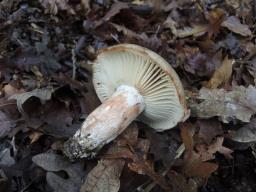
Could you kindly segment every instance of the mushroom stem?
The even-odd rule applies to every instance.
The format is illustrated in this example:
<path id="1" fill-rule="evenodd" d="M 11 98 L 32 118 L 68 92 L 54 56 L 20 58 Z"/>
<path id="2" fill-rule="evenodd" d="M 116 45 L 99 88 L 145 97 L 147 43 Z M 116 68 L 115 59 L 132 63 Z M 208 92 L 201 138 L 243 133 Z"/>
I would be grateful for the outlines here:
<path id="1" fill-rule="evenodd" d="M 120 85 L 117 89 L 110 99 L 109 99 L 102 104 L 91 113 L 83 123 L 81 128 L 76 132 L 74 136 L 65 143 L 63 151 L 70 159 L 86 157 L 91 157 L 96 155 L 97 151 L 105 145 L 117 137 L 120 133 L 124 131 L 127 126 L 144 110 L 145 106 L 144 99 L 134 87 L 125 85 Z"/>

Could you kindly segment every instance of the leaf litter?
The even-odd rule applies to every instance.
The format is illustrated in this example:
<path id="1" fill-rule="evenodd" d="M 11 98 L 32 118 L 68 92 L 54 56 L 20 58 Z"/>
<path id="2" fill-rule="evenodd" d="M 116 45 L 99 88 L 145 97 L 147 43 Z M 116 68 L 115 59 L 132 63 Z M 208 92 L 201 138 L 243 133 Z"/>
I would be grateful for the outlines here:
<path id="1" fill-rule="evenodd" d="M 104 191 L 108 192 L 119 191 L 178 191 L 182 192 L 209 191 L 249 191 L 255 188 L 255 172 L 250 168 L 255 166 L 255 126 L 256 90 L 255 44 L 253 36 L 255 29 L 255 19 L 254 1 L 185 1 L 154 0 L 140 1 L 71 0 L 10 1 L 4 0 L 0 2 L 0 122 L 0 191 Z M 96 159 L 85 159 L 72 163 L 61 153 L 62 143 L 78 129 L 83 121 L 99 104 L 98 100 L 92 85 L 90 64 L 99 49 L 119 43 L 133 43 L 147 47 L 164 57 L 175 69 L 182 80 L 192 113 L 192 117 L 172 130 L 158 133 L 142 124 L 133 124 L 121 135 L 101 151 Z M 243 150 L 235 150 L 244 144 L 251 146 Z"/>

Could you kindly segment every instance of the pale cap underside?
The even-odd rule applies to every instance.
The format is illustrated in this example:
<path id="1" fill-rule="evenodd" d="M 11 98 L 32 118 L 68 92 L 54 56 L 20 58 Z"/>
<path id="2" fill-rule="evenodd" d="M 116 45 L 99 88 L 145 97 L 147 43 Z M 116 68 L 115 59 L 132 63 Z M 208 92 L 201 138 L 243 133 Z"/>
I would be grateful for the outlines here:
<path id="1" fill-rule="evenodd" d="M 103 102 L 112 96 L 116 89 L 122 85 L 127 85 L 135 87 L 144 98 L 145 108 L 137 120 L 141 121 L 158 131 L 162 131 L 176 126 L 178 122 L 185 120 L 187 110 L 185 105 L 185 101 L 183 88 L 178 76 L 169 64 L 159 55 L 147 49 L 140 46 L 129 44 L 121 44 L 119 45 L 113 46 L 102 50 L 98 55 L 93 65 L 93 81 L 96 92 L 100 100 Z"/>

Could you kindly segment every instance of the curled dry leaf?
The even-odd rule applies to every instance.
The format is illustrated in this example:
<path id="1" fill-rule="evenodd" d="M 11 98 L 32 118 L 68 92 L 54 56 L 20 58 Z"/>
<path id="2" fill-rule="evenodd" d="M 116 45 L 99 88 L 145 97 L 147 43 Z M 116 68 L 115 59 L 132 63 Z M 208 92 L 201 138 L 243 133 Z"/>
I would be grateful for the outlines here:
<path id="1" fill-rule="evenodd" d="M 17 107 L 19 111 L 23 114 L 25 114 L 25 112 L 22 105 L 30 98 L 32 97 L 36 97 L 40 99 L 41 103 L 43 104 L 47 101 L 51 99 L 52 94 L 54 90 L 51 88 L 45 88 L 41 89 L 36 89 L 32 91 L 23 93 L 15 94 L 8 98 L 11 99 L 15 99 L 17 103 Z"/>
<path id="2" fill-rule="evenodd" d="M 120 181 L 119 179 L 123 168 L 125 163 L 123 160 L 119 160 L 115 159 L 117 160 L 103 160 L 99 161 L 97 166 L 93 168 L 93 170 L 88 174 L 86 179 L 80 190 L 80 192 L 118 192 L 120 187 Z"/>
<path id="3" fill-rule="evenodd" d="M 103 24 L 103 23 L 108 21 L 122 10 L 125 9 L 129 8 L 128 7 L 128 4 L 123 2 L 118 2 L 114 3 L 110 9 L 106 14 L 104 17 L 99 20 L 95 22 L 95 28 L 96 28 Z"/>
<path id="4" fill-rule="evenodd" d="M 256 118 L 254 118 L 251 122 L 242 127 L 236 131 L 234 135 L 232 137 L 233 140 L 239 142 L 245 143 L 250 142 L 256 142 Z"/>
<path id="5" fill-rule="evenodd" d="M 244 122 L 249 122 L 252 115 L 256 113 L 256 88 L 250 85 L 248 88 L 242 86 L 238 86 L 234 87 L 232 91 L 227 91 L 223 89 L 212 89 L 202 88 L 199 93 L 196 99 L 200 100 L 200 103 L 191 103 L 190 106 L 193 116 L 204 118 L 208 118 L 216 116 L 220 117 L 223 122 L 226 123 L 235 118 L 240 120 Z"/>
<path id="6" fill-rule="evenodd" d="M 250 30 L 248 25 L 242 24 L 240 22 L 238 18 L 234 16 L 231 16 L 226 19 L 226 20 L 222 22 L 221 26 L 225 27 L 231 31 L 235 33 L 239 34 L 243 36 L 251 36 L 252 34 L 251 30 Z"/>
<path id="7" fill-rule="evenodd" d="M 213 75 L 209 82 L 207 83 L 206 87 L 214 89 L 219 87 L 219 86 L 223 84 L 228 83 L 229 80 L 231 76 L 232 72 L 232 67 L 235 61 L 232 59 L 228 59 L 228 56 L 226 56 L 223 62 L 221 67 L 216 70 Z"/>

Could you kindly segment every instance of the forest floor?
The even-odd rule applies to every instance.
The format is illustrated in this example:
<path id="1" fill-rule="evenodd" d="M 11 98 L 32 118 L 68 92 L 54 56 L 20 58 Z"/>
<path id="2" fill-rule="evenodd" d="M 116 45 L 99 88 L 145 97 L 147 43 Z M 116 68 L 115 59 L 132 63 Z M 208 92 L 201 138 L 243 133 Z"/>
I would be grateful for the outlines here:
<path id="1" fill-rule="evenodd" d="M 256 29 L 256 0 L 181 0 L 177 1 L 169 0 L 52 0 L 0 0 L 0 192 L 79 192 L 133 192 L 137 191 L 150 192 L 170 191 L 175 192 L 256 192 L 256 187 L 256 51 L 255 39 Z M 62 144 L 74 134 L 84 120 L 100 103 L 92 85 L 92 63 L 100 49 L 121 43 L 133 43 L 147 48 L 159 54 L 175 69 L 181 80 L 187 96 L 188 107 L 191 112 L 190 117 L 183 123 L 170 130 L 159 133 L 142 123 L 132 123 L 123 134 L 103 148 L 94 159 L 81 159 L 71 162 L 62 152 Z M 186 149 L 179 153 L 183 145 Z"/>

